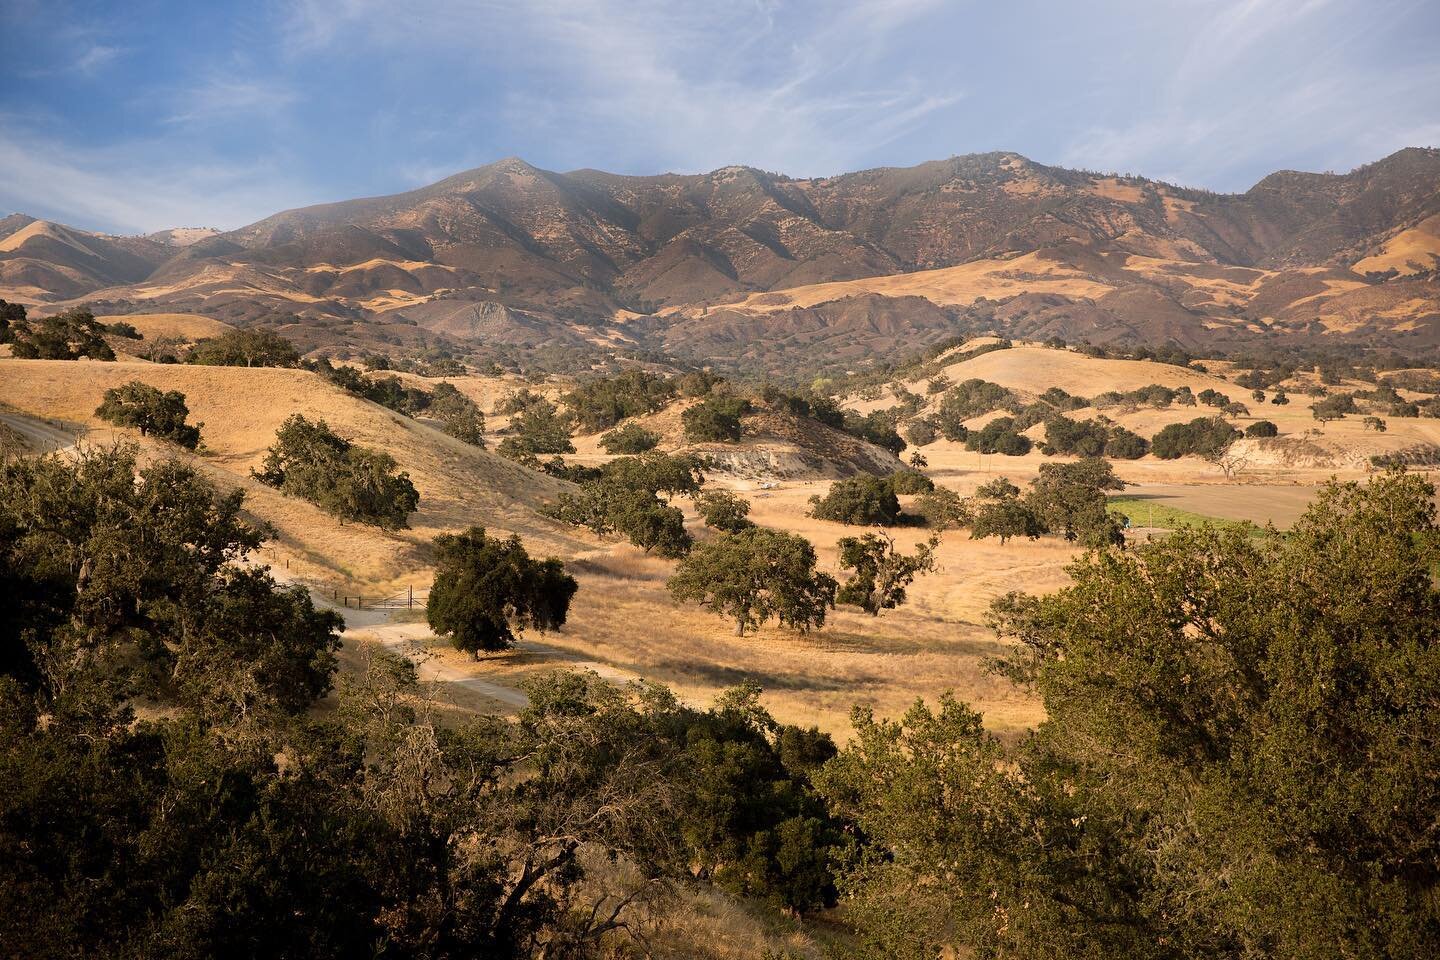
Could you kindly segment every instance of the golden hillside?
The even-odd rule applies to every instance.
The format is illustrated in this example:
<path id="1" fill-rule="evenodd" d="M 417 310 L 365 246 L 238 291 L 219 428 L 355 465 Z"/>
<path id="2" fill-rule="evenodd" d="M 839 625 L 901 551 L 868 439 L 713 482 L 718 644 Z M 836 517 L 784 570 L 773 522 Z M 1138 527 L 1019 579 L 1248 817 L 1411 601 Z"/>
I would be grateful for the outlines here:
<path id="1" fill-rule="evenodd" d="M 198 459 L 225 482 L 245 487 L 251 510 L 280 530 L 278 545 L 316 577 L 382 586 L 409 580 L 427 564 L 428 542 L 438 533 L 478 523 L 498 531 L 520 533 L 539 550 L 571 555 L 589 546 L 587 542 L 535 512 L 565 484 L 454 439 L 406 417 L 350 395 L 305 370 L 164 365 L 132 361 L 113 362 L 0 360 L 0 402 L 22 413 L 67 422 L 85 438 L 105 443 L 118 433 L 93 416 L 105 390 L 134 379 L 185 394 L 193 422 L 201 422 L 205 454 Z M 422 496 L 418 512 L 411 517 L 411 529 L 388 534 L 367 526 L 341 524 L 308 503 L 283 496 L 250 479 L 249 470 L 259 466 L 280 424 L 293 413 L 327 421 L 337 432 L 358 444 L 389 452 L 410 476 Z"/>

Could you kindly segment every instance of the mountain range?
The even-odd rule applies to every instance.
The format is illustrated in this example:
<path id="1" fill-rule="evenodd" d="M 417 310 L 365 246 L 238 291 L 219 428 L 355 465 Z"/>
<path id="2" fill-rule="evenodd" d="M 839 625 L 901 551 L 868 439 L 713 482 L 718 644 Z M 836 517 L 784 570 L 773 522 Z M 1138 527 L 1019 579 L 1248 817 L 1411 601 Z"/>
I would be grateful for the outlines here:
<path id="1" fill-rule="evenodd" d="M 1411 148 L 1345 174 L 1274 172 L 1243 194 L 1216 194 L 1151 180 L 1042 165 L 1014 153 L 990 153 L 815 179 L 796 179 L 737 165 L 698 175 L 622 176 L 591 170 L 555 173 L 509 158 L 410 192 L 286 211 L 228 233 L 183 228 L 142 237 L 106 236 L 17 214 L 0 219 L 0 296 L 43 312 L 84 301 L 107 313 L 193 312 L 236 323 L 280 326 L 312 348 L 434 338 L 487 347 L 635 347 L 734 367 L 841 366 L 979 328 L 1030 336 L 1226 348 L 1266 341 L 1427 349 L 1440 343 L 1440 150 Z"/>

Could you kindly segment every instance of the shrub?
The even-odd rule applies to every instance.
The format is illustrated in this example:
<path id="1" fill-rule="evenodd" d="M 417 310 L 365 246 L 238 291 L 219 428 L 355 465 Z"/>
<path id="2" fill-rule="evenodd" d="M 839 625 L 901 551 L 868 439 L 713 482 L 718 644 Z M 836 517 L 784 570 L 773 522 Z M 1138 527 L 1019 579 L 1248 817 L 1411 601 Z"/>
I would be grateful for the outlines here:
<path id="1" fill-rule="evenodd" d="M 732 395 L 713 395 L 682 412 L 682 422 L 686 440 L 693 443 L 706 442 L 736 442 L 741 438 L 742 432 L 741 418 L 751 412 L 751 406 L 748 400 Z"/>
<path id="2" fill-rule="evenodd" d="M 651 450 L 657 446 L 660 440 L 659 435 L 637 424 L 630 423 L 602 435 L 599 439 L 600 446 L 609 454 L 639 454 Z"/>
<path id="3" fill-rule="evenodd" d="M 833 606 L 837 583 L 832 577 L 816 571 L 816 556 L 813 546 L 801 536 L 753 526 L 739 532 L 717 536 L 696 546 L 680 564 L 667 586 L 676 602 L 694 602 L 736 622 L 736 635 L 743 635 L 747 628 L 757 628 L 773 617 L 783 624 L 802 630 L 824 625 L 827 608 Z"/>
<path id="4" fill-rule="evenodd" d="M 1052 386 L 1039 396 L 1040 402 L 1058 411 L 1078 410 L 1090 406 L 1090 401 L 1083 397 L 1072 395 L 1061 388 Z"/>
<path id="5" fill-rule="evenodd" d="M 388 454 L 354 445 L 332 432 L 324 420 L 312 422 L 297 413 L 283 423 L 259 471 L 251 471 L 257 480 L 313 503 L 344 521 L 351 520 L 388 529 L 406 529 L 408 515 L 418 508 L 419 496 L 407 473 L 395 473 L 396 463 Z"/>
<path id="6" fill-rule="evenodd" d="M 291 342 L 271 331 L 263 330 L 231 330 L 218 337 L 199 341 L 185 357 L 185 362 L 204 365 L 260 367 L 295 367 L 301 364 L 300 354 Z"/>
<path id="7" fill-rule="evenodd" d="M 1151 452 L 1159 459 L 1174 459 L 1190 454 L 1211 458 L 1219 455 L 1241 436 L 1240 432 L 1218 418 L 1197 418 L 1187 423 L 1166 425 L 1151 441 Z"/>
<path id="8" fill-rule="evenodd" d="M 501 651 L 513 645 L 516 629 L 558 630 L 565 623 L 569 606 L 578 586 L 574 578 L 565 573 L 562 562 L 555 558 L 539 561 L 531 559 L 517 535 L 504 540 L 487 536 L 484 528 L 476 526 L 460 534 L 435 537 L 436 573 L 426 606 L 427 621 L 437 636 L 449 636 L 456 649 L 478 655 L 480 651 Z"/>
<path id="9" fill-rule="evenodd" d="M 1251 424 L 1246 428 L 1245 433 L 1246 437 L 1263 438 L 1274 437 L 1278 435 L 1278 428 L 1273 422 L 1266 420 L 1261 420 Z"/>
<path id="10" fill-rule="evenodd" d="M 899 503 L 889 479 L 862 473 L 852 477 L 835 481 L 823 499 L 818 496 L 811 496 L 811 517 L 852 525 L 892 525 L 898 523 L 902 516 Z"/>
<path id="11" fill-rule="evenodd" d="M 590 380 L 580 385 L 562 398 L 573 419 L 583 432 L 591 433 L 612 427 L 626 418 L 648 414 L 662 409 L 676 394 L 676 385 L 670 379 L 641 370 L 630 370 L 613 377 Z"/>
<path id="12" fill-rule="evenodd" d="M 505 395 L 496 405 L 496 413 L 503 415 L 511 416 L 523 413 L 531 407 L 537 405 L 550 403 L 545 397 L 532 391 L 527 387 L 521 387 Z"/>
<path id="13" fill-rule="evenodd" d="M 104 340 L 105 329 L 94 317 L 88 308 L 81 307 L 39 320 L 26 320 L 22 311 L 17 319 L 10 319 L 7 332 L 10 339 L 12 356 L 21 359 L 77 360 L 83 357 L 110 362 L 115 359 L 114 352 Z"/>
<path id="14" fill-rule="evenodd" d="M 1016 430 L 1016 421 L 1010 417 L 1000 417 L 991 421 L 982 428 L 970 431 L 965 441 L 966 449 L 988 454 L 1001 454 L 1009 456 L 1021 456 L 1030 452 L 1032 445 L 1030 439 Z"/>
<path id="15" fill-rule="evenodd" d="M 117 321 L 107 324 L 102 324 L 102 328 L 109 335 L 134 340 L 143 339 L 142 335 L 133 324 L 123 321 Z"/>
<path id="16" fill-rule="evenodd" d="M 734 533 L 755 525 L 748 518 L 751 505 L 748 501 L 732 492 L 726 491 L 710 491 L 698 496 L 695 501 L 698 513 L 707 526 L 728 533 Z"/>
<path id="17" fill-rule="evenodd" d="M 142 436 L 154 435 L 188 449 L 196 449 L 200 440 L 200 428 L 204 424 L 192 425 L 185 423 L 189 413 L 184 394 L 178 391 L 164 391 L 139 381 L 132 381 L 121 386 L 105 390 L 101 404 L 95 412 L 97 417 L 113 423 L 138 429 Z"/>
<path id="18" fill-rule="evenodd" d="M 541 470 L 548 475 L 573 483 L 580 484 L 600 479 L 604 472 L 600 468 L 579 464 L 569 464 L 561 457 L 557 455 L 546 461 L 541 461 L 539 465 Z"/>

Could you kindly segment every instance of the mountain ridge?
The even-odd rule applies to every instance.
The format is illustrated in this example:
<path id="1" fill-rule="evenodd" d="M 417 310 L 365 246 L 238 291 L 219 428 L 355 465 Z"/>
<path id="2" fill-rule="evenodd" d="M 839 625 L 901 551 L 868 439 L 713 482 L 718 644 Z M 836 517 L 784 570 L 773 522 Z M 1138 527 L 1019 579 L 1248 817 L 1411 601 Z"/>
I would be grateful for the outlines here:
<path id="1" fill-rule="evenodd" d="M 872 280 L 866 296 L 890 279 L 976 264 L 970 287 L 952 284 L 942 296 L 906 280 L 890 284 L 945 309 L 951 327 L 993 298 L 1044 297 L 1055 328 L 1099 339 L 1179 339 L 1192 345 L 1268 336 L 1366 337 L 1429 346 L 1440 342 L 1439 298 L 1431 288 L 1440 251 L 1428 222 L 1440 213 L 1440 149 L 1410 147 L 1344 174 L 1277 170 L 1241 194 L 1219 194 L 1141 177 L 1052 167 L 1006 150 L 813 178 L 791 177 L 737 164 L 700 174 L 622 175 L 587 169 L 558 174 L 509 157 L 402 193 L 294 208 L 179 247 L 134 238 L 106 255 L 129 269 L 83 270 L 77 255 L 53 248 L 0 251 L 0 295 L 56 306 L 89 296 L 116 312 L 184 310 L 244 324 L 292 314 L 305 322 L 436 323 L 455 328 L 456 306 L 498 304 L 526 322 L 516 336 L 533 346 L 539 322 L 551 322 L 558 336 L 637 320 L 670 348 L 702 358 L 676 326 L 713 307 L 756 317 L 754 298 L 812 287 Z M 486 322 L 488 341 L 507 343 L 506 325 Z M 1359 286 L 1388 287 L 1390 295 L 1353 296 Z M 921 310 L 923 325 L 940 327 L 929 310 Z M 903 330 L 889 304 L 886 325 Z M 1384 266 L 1360 274 L 1356 263 Z"/>

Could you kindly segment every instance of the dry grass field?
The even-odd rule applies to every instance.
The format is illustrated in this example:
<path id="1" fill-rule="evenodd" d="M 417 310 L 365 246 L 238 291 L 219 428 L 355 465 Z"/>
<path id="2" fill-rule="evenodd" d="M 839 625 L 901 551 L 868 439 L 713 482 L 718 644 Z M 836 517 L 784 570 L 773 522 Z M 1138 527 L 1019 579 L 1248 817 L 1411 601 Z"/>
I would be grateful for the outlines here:
<path id="1" fill-rule="evenodd" d="M 101 323 L 123 322 L 132 325 L 147 341 L 162 338 L 192 341 L 218 336 L 234 328 L 231 324 L 196 314 L 174 313 L 155 313 L 151 314 L 132 314 L 109 316 L 96 316 Z"/>

